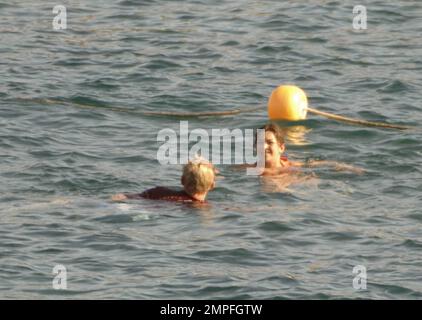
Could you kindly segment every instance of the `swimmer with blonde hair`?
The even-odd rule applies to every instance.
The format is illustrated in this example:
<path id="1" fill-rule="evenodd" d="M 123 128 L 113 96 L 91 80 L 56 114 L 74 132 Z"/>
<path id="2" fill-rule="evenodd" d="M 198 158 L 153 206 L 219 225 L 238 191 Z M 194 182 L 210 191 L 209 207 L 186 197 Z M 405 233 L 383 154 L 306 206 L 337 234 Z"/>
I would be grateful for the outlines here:
<path id="1" fill-rule="evenodd" d="M 183 173 L 181 179 L 181 183 L 184 188 L 181 192 L 164 187 L 157 187 L 150 189 L 138 194 L 130 194 L 122 193 L 112 196 L 112 201 L 120 201 L 128 199 L 139 199 L 143 198 L 157 200 L 177 201 L 186 202 L 204 202 L 209 191 L 215 188 L 215 183 L 216 169 L 211 163 L 202 158 L 196 158 L 196 159 L 187 163 L 183 168 Z"/>

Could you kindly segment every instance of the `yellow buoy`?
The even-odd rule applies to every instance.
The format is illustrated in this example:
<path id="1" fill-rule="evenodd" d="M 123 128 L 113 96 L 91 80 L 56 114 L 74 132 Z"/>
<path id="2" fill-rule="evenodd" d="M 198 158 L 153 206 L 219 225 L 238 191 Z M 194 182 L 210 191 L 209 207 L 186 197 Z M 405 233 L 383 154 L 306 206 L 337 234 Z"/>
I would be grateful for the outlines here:
<path id="1" fill-rule="evenodd" d="M 268 102 L 268 112 L 270 120 L 280 120 L 295 121 L 307 119 L 306 118 L 308 107 L 308 102 L 307 97 L 304 91 L 297 86 L 289 85 L 281 85 L 273 91 Z"/>

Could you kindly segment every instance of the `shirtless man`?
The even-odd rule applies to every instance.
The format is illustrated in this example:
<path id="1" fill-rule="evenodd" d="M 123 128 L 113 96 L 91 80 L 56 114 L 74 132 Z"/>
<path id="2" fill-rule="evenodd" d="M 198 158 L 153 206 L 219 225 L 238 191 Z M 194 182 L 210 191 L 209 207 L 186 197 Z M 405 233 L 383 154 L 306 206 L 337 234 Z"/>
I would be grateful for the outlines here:
<path id="1" fill-rule="evenodd" d="M 283 155 L 285 148 L 283 133 L 280 127 L 272 123 L 264 126 L 265 134 L 264 150 L 265 152 L 265 169 L 262 175 L 276 175 L 295 171 L 295 167 L 333 166 L 336 170 L 340 171 L 347 170 L 358 174 L 362 174 L 364 170 L 346 164 L 327 160 L 316 160 L 304 163 L 297 161 L 292 161 Z"/>

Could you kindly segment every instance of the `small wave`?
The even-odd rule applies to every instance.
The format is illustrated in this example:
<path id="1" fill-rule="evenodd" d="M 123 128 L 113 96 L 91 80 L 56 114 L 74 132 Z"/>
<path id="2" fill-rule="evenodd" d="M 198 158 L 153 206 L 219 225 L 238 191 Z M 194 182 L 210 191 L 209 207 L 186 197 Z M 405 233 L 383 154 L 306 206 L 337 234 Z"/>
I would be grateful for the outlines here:
<path id="1" fill-rule="evenodd" d="M 293 231 L 295 231 L 298 229 L 293 228 L 287 224 L 279 221 L 270 221 L 262 223 L 258 226 L 258 229 L 270 234 L 276 233 L 274 234 L 276 234 Z"/>
<path id="2" fill-rule="evenodd" d="M 153 0 L 146 1 L 128 0 L 124 0 L 119 2 L 118 1 L 118 5 L 123 6 L 131 6 L 138 7 L 154 5 L 157 2 Z"/>
<path id="3" fill-rule="evenodd" d="M 400 244 L 400 246 L 403 246 L 409 248 L 418 249 L 422 249 L 422 242 L 417 240 L 411 239 L 406 239 L 405 241 Z"/>
<path id="4" fill-rule="evenodd" d="M 85 81 L 81 83 L 80 84 L 81 87 L 90 87 L 95 89 L 112 90 L 120 88 L 120 85 L 116 83 L 114 84 L 112 83 L 116 80 L 108 78 L 107 78 L 104 78 L 100 79 L 93 80 L 87 81 Z"/>
<path id="5" fill-rule="evenodd" d="M 336 241 L 349 241 L 354 240 L 361 239 L 361 236 L 353 232 L 327 232 L 323 233 L 323 236 L 331 240 Z"/>
<path id="6" fill-rule="evenodd" d="M 142 65 L 140 66 L 147 69 L 154 70 L 167 69 L 178 68 L 182 67 L 182 65 L 173 61 L 166 60 L 160 59 L 150 60 L 149 62 Z"/>
<path id="7" fill-rule="evenodd" d="M 412 86 L 403 81 L 399 80 L 392 80 L 387 82 L 387 84 L 381 88 L 377 90 L 380 93 L 398 93 L 408 91 L 413 89 Z"/>
<path id="8" fill-rule="evenodd" d="M 256 254 L 258 253 L 242 248 L 237 248 L 233 249 L 219 250 L 214 250 L 198 251 L 194 254 L 204 259 L 212 261 L 217 261 L 225 263 L 241 264 L 254 265 L 263 265 L 266 263 L 264 259 Z"/>
<path id="9" fill-rule="evenodd" d="M 403 296 L 410 297 L 422 297 L 422 293 L 411 289 L 400 285 L 388 284 L 383 284 L 372 282 L 368 282 L 368 286 L 372 287 L 374 291 L 378 289 L 383 291 L 382 292 L 382 296 L 385 297 L 385 294 L 390 294 L 392 298 L 393 297 Z"/>

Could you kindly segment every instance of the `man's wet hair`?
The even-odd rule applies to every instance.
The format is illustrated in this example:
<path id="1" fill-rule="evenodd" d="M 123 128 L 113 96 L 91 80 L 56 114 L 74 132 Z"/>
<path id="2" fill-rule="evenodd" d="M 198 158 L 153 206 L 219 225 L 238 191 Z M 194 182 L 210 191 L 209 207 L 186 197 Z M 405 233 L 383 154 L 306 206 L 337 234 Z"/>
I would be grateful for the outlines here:
<path id="1" fill-rule="evenodd" d="M 209 191 L 212 187 L 215 180 L 216 171 L 213 165 L 209 162 L 205 160 L 201 159 L 197 159 L 188 162 L 183 168 L 183 173 L 182 178 L 184 182 L 185 191 L 189 194 L 201 193 Z"/>
<path id="2" fill-rule="evenodd" d="M 285 144 L 284 143 L 284 133 L 283 131 L 277 124 L 273 123 L 269 123 L 258 129 L 264 129 L 266 133 L 267 132 L 272 132 L 274 135 L 277 142 L 281 145 Z M 257 132 L 255 135 L 255 145 L 256 147 L 257 139 Z"/>

